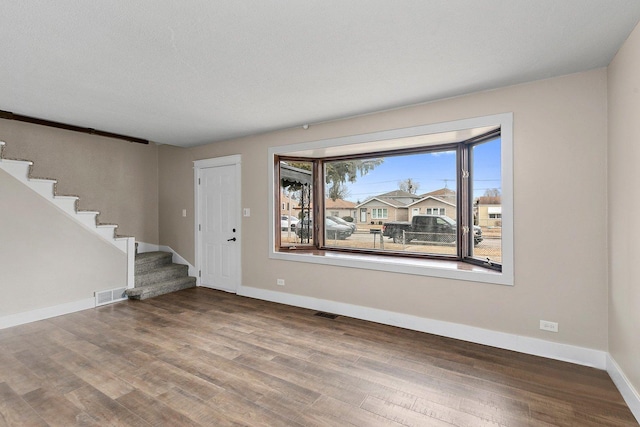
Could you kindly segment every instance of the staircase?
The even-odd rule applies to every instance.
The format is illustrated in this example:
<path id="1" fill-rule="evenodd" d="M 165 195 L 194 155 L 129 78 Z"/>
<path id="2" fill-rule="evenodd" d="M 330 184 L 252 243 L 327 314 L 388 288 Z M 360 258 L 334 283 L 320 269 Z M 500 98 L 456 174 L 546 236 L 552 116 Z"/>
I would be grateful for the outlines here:
<path id="1" fill-rule="evenodd" d="M 128 236 L 120 236 L 116 234 L 117 224 L 106 224 L 98 222 L 97 218 L 100 212 L 94 211 L 78 210 L 78 203 L 79 197 L 71 195 L 58 195 L 56 190 L 57 180 L 48 178 L 32 177 L 33 162 L 28 160 L 12 159 L 4 158 L 4 150 L 5 142 L 0 141 L 0 169 L 2 169 L 26 185 L 87 228 L 94 232 L 124 252 L 128 250 L 127 243 L 133 242 L 133 238 Z"/>
<path id="2" fill-rule="evenodd" d="M 133 237 L 116 234 L 117 224 L 106 224 L 98 222 L 99 212 L 95 211 L 78 210 L 79 197 L 74 195 L 58 195 L 56 189 L 57 181 L 53 179 L 36 177 L 32 176 L 33 161 L 18 159 L 8 159 L 4 157 L 5 142 L 0 141 L 0 168 L 30 188 L 83 226 L 111 244 L 127 255 L 127 287 L 133 287 L 134 245 L 135 241 Z"/>
<path id="3" fill-rule="evenodd" d="M 172 262 L 172 253 L 159 251 L 136 254 L 135 261 L 135 287 L 126 290 L 126 295 L 131 299 L 135 299 L 140 300 L 196 286 L 196 278 L 188 276 L 188 265 L 176 264 Z"/>
<path id="4" fill-rule="evenodd" d="M 5 143 L 0 140 L 0 168 L 20 181 L 85 227 L 113 245 L 127 255 L 127 288 L 126 295 L 131 299 L 144 299 L 179 290 L 196 286 L 196 277 L 188 277 L 188 266 L 172 263 L 172 252 L 151 252 L 137 254 L 135 238 L 127 236 L 121 236 L 116 234 L 117 225 L 100 223 L 98 219 L 99 212 L 93 211 L 78 210 L 79 197 L 70 195 L 58 195 L 56 191 L 57 181 L 53 179 L 32 177 L 33 162 L 26 160 L 4 158 L 4 151 Z M 109 301 L 114 302 L 120 299 L 114 299 Z"/>

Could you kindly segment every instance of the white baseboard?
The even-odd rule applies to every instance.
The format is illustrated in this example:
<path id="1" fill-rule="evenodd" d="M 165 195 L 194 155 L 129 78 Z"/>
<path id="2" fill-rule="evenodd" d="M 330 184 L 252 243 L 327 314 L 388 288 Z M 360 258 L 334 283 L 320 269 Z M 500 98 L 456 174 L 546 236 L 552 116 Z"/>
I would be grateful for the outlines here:
<path id="1" fill-rule="evenodd" d="M 241 286 L 238 291 L 239 295 L 300 307 L 327 312 L 379 323 L 457 339 L 519 352 L 573 363 L 605 370 L 607 366 L 606 358 L 607 353 L 603 351 L 553 342 L 470 326 L 367 307 L 297 295 L 250 287 Z"/>
<path id="2" fill-rule="evenodd" d="M 7 328 L 54 317 L 88 309 L 95 307 L 95 297 L 85 299 L 53 306 L 5 316 L 0 317 L 0 329 Z"/>
<path id="3" fill-rule="evenodd" d="M 188 272 L 189 276 L 195 277 L 199 279 L 197 269 L 192 265 L 178 253 L 170 247 L 165 245 L 161 245 L 151 244 L 143 242 L 138 242 L 138 253 L 148 252 L 155 251 L 161 251 L 170 252 L 174 255 L 173 262 L 186 265 L 188 266 Z"/>
<path id="4" fill-rule="evenodd" d="M 638 422 L 640 423 L 640 394 L 633 386 L 610 354 L 607 354 L 607 366 L 606 370 L 616 386 Z"/>
<path id="5" fill-rule="evenodd" d="M 150 243 L 136 241 L 137 246 L 138 245 L 137 249 L 137 253 L 151 252 L 160 250 L 160 246 L 156 244 L 148 244 Z"/>

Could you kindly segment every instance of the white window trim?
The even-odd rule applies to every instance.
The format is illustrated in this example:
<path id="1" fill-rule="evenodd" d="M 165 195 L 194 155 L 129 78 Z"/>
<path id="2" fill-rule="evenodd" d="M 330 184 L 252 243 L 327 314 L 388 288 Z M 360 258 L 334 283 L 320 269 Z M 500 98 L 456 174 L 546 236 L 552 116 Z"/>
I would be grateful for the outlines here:
<path id="1" fill-rule="evenodd" d="M 513 113 L 504 113 L 494 115 L 385 131 L 272 147 L 268 151 L 269 189 L 269 206 L 274 206 L 274 157 L 295 152 L 326 152 L 334 149 L 343 151 L 351 146 L 359 148 L 368 143 L 374 146 L 377 142 L 420 135 L 459 131 L 488 126 L 501 126 L 502 212 L 502 273 L 480 268 L 471 268 L 472 271 L 453 268 L 451 262 L 398 257 L 386 257 L 364 254 L 345 254 L 328 251 L 321 256 L 308 253 L 280 252 L 275 250 L 275 228 L 273 209 L 269 209 L 270 232 L 269 237 L 269 258 L 288 261 L 301 262 L 418 275 L 505 285 L 514 285 L 513 191 Z"/>
<path id="2" fill-rule="evenodd" d="M 371 218 L 376 220 L 383 219 L 388 219 L 388 208 L 371 208 Z M 379 210 L 382 215 L 382 216 L 377 215 Z M 375 211 L 375 216 L 374 214 Z"/>
<path id="3" fill-rule="evenodd" d="M 437 208 L 433 207 L 435 208 L 426 208 L 426 213 L 429 215 L 445 215 L 446 213 L 446 209 L 444 208 Z M 437 214 L 433 212 L 437 210 Z M 440 213 L 441 212 L 443 213 Z"/>

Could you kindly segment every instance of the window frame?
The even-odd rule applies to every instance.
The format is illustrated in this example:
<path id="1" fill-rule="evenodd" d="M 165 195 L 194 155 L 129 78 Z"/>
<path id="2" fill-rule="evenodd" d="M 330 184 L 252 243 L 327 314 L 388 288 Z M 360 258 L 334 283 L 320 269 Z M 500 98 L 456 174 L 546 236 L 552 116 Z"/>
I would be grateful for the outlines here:
<path id="1" fill-rule="evenodd" d="M 428 215 L 446 215 L 446 208 L 426 207 L 428 208 L 425 208 L 427 216 Z M 434 210 L 438 210 L 438 213 L 433 213 Z"/>
<path id="2" fill-rule="evenodd" d="M 374 208 L 371 208 L 371 219 L 374 220 L 379 220 L 388 219 L 388 208 L 378 207 Z M 380 211 L 381 215 L 378 215 L 378 211 Z M 373 213 L 376 212 L 375 214 Z"/>
<path id="3" fill-rule="evenodd" d="M 461 253 L 468 253 L 461 245 L 472 245 L 473 233 L 466 233 L 466 237 L 460 239 L 457 261 L 467 264 L 475 264 L 477 268 L 437 261 L 439 257 L 429 257 L 425 260 L 412 256 L 399 257 L 384 253 L 367 254 L 361 253 L 352 254 L 335 247 L 326 248 L 324 244 L 324 233 L 314 233 L 313 245 L 309 247 L 276 247 L 277 238 L 275 231 L 270 238 L 269 258 L 276 259 L 360 268 L 509 285 L 513 285 L 513 174 L 512 146 L 513 142 L 513 113 L 505 113 L 495 115 L 372 133 L 273 147 L 269 149 L 270 173 L 275 179 L 270 181 L 271 207 L 279 192 L 277 172 L 280 158 L 295 158 L 306 161 L 314 159 L 314 170 L 315 200 L 325 201 L 323 176 L 317 172 L 322 169 L 323 161 L 367 157 L 398 152 L 425 152 L 425 146 L 404 148 L 400 150 L 376 149 L 390 140 L 415 136 L 431 136 L 446 132 L 453 132 L 492 126 L 500 127 L 503 217 L 502 236 L 502 271 L 491 270 L 479 260 L 461 257 Z M 458 188 L 460 211 L 466 214 L 457 220 L 459 231 L 463 227 L 472 227 L 472 205 L 471 194 L 462 192 Z M 314 217 L 320 220 L 314 222 L 315 231 L 323 229 L 321 203 L 316 203 L 313 208 Z M 469 158 L 458 151 L 459 170 L 469 166 Z M 432 144 L 427 149 L 438 149 L 455 144 L 459 147 L 459 143 Z M 373 147 L 370 151 L 362 151 L 363 144 Z M 332 157 L 326 153 L 339 153 Z M 351 149 L 355 154 L 347 154 Z M 465 140 L 470 147 L 471 142 Z"/>

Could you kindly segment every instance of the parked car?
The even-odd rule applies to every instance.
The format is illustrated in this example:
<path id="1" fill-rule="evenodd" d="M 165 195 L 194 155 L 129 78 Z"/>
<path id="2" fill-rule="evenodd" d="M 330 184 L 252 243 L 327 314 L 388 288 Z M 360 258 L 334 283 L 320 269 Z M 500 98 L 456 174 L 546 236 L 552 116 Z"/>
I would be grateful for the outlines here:
<path id="1" fill-rule="evenodd" d="M 393 239 L 394 243 L 402 242 L 404 230 L 404 241 L 407 243 L 413 240 L 426 241 L 426 242 L 448 244 L 455 243 L 457 239 L 457 226 L 455 220 L 443 215 L 414 215 L 411 222 L 403 221 L 388 222 L 383 224 L 383 235 Z M 474 245 L 478 245 L 483 240 L 481 227 L 473 225 L 474 241 Z"/>
<path id="2" fill-rule="evenodd" d="M 357 227 L 355 223 L 351 222 L 349 222 L 339 217 L 335 216 L 327 216 L 326 218 L 331 220 L 339 224 L 348 226 L 352 229 L 352 233 L 356 231 Z"/>
<path id="3" fill-rule="evenodd" d="M 289 229 L 289 224 L 292 231 L 295 231 L 296 226 L 300 223 L 299 219 L 293 216 L 287 215 L 281 215 L 281 229 L 285 231 Z"/>
<path id="4" fill-rule="evenodd" d="M 351 236 L 352 230 L 350 226 L 339 224 L 331 219 L 325 218 L 325 235 L 327 239 L 336 239 L 343 240 Z M 312 237 L 313 233 L 313 222 L 305 218 L 303 221 L 299 223 L 295 233 L 301 238 L 305 238 Z"/>

